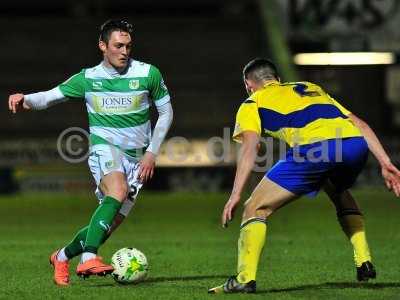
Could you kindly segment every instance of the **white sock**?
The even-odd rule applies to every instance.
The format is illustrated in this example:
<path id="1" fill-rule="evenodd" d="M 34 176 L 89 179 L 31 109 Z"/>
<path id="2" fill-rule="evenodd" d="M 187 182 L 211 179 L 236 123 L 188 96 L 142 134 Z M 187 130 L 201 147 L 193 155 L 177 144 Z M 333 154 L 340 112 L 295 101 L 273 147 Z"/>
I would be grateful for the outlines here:
<path id="1" fill-rule="evenodd" d="M 57 254 L 57 259 L 58 261 L 62 261 L 63 262 L 68 261 L 68 258 L 65 253 L 65 248 L 62 248 Z"/>
<path id="2" fill-rule="evenodd" d="M 81 259 L 81 263 L 83 263 L 87 261 L 88 260 L 92 259 L 96 257 L 96 254 L 89 252 L 85 252 L 83 253 L 82 254 Z"/>

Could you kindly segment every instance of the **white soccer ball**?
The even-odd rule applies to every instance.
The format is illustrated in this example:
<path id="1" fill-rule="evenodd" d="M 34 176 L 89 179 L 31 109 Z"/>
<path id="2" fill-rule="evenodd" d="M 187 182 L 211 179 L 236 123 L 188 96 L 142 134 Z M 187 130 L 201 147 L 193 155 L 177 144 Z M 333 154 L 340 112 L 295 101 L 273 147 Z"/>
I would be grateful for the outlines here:
<path id="1" fill-rule="evenodd" d="M 137 283 L 144 280 L 146 278 L 148 271 L 148 264 L 146 256 L 142 252 L 137 249 L 133 248 L 123 248 L 114 253 L 111 260 L 111 265 L 113 266 L 114 270 L 112 274 L 113 278 L 119 283 L 125 284 L 132 283 Z"/>

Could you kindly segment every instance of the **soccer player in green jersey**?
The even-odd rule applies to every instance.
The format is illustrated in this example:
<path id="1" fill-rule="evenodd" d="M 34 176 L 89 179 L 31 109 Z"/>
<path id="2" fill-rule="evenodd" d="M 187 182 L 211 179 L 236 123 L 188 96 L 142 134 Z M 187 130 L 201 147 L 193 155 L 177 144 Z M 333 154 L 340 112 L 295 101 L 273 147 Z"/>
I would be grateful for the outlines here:
<path id="1" fill-rule="evenodd" d="M 87 108 L 90 131 L 90 145 L 89 166 L 97 185 L 96 194 L 100 203 L 86 226 L 77 232 L 71 242 L 51 255 L 50 261 L 54 268 L 54 280 L 57 285 L 69 285 L 69 259 L 82 254 L 80 263 L 76 269 L 77 276 L 86 277 L 92 275 L 106 275 L 113 271 L 112 266 L 105 264 L 97 254 L 99 247 L 119 225 L 128 214 L 142 185 L 153 176 L 156 156 L 172 122 L 173 114 L 168 91 L 160 72 L 155 66 L 131 59 L 130 54 L 132 46 L 132 25 L 123 20 L 111 20 L 102 25 L 99 40 L 99 47 L 103 55 L 103 61 L 97 66 L 85 69 L 51 90 L 32 94 L 14 94 L 9 96 L 9 109 L 14 113 L 22 109 L 31 110 L 39 110 L 67 100 L 84 100 Z M 159 116 L 152 135 L 149 112 L 150 100 L 155 103 Z"/>

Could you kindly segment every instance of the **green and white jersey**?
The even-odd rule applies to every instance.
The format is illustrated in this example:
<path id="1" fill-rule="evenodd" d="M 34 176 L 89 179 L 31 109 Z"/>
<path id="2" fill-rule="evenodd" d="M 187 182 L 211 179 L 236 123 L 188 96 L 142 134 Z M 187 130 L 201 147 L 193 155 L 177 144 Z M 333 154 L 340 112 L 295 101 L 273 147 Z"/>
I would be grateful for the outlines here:
<path id="1" fill-rule="evenodd" d="M 151 99 L 157 107 L 170 101 L 170 97 L 160 72 L 157 68 L 149 64 L 130 59 L 130 64 L 124 73 L 111 72 L 102 63 L 92 68 L 84 69 L 58 86 L 64 96 L 68 98 L 85 100 L 88 113 L 91 145 L 102 144 L 111 144 L 116 146 L 132 156 L 137 156 L 136 153 L 149 145 L 151 136 L 150 114 L 149 109 Z"/>

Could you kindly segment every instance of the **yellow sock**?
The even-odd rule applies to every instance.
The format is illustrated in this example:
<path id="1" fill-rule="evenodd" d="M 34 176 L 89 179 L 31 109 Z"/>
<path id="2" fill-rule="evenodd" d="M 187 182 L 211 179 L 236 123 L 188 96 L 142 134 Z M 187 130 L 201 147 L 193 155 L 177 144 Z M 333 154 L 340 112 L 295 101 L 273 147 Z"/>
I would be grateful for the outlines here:
<path id="1" fill-rule="evenodd" d="M 237 278 L 238 282 L 242 283 L 246 283 L 252 280 L 255 280 L 259 260 L 263 247 L 265 243 L 267 225 L 265 219 L 257 218 L 252 218 L 242 224 L 240 232 L 240 236 L 238 242 L 238 262 L 237 271 L 238 273 Z"/>
<path id="2" fill-rule="evenodd" d="M 354 252 L 354 260 L 357 267 L 359 267 L 366 261 L 371 261 L 371 257 L 366 237 L 363 218 L 362 215 L 354 214 L 350 214 L 348 215 L 344 215 L 338 218 L 343 230 L 348 237 L 353 246 Z"/>

